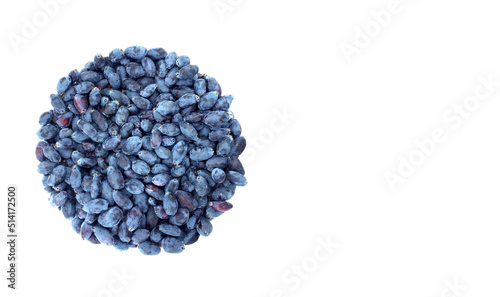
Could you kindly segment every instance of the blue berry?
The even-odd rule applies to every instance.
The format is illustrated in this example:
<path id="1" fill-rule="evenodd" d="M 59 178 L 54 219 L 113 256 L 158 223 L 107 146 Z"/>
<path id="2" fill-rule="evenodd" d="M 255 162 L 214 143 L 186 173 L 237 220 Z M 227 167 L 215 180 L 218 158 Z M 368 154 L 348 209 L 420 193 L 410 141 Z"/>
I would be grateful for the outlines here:
<path id="1" fill-rule="evenodd" d="M 215 202 L 210 202 L 210 206 L 217 211 L 222 212 L 228 211 L 228 210 L 232 209 L 233 205 L 230 203 L 226 201 L 213 201 Z"/>
<path id="2" fill-rule="evenodd" d="M 219 168 L 214 168 L 211 173 L 212 179 L 217 183 L 221 183 L 225 181 L 226 176 L 225 171 Z"/>
<path id="3" fill-rule="evenodd" d="M 54 111 L 60 114 L 64 114 L 66 111 L 66 106 L 63 100 L 59 95 L 53 94 L 50 96 L 51 104 L 54 109 Z"/>
<path id="4" fill-rule="evenodd" d="M 94 85 L 92 82 L 88 81 L 83 81 L 81 82 L 75 86 L 75 89 L 76 93 L 81 94 L 89 94 L 94 87 Z"/>
<path id="5" fill-rule="evenodd" d="M 165 78 L 165 83 L 167 87 L 172 87 L 176 85 L 179 80 L 178 78 L 179 72 L 179 68 L 177 67 L 173 67 L 175 68 L 170 69 L 166 75 Z M 179 97 L 181 96 L 176 96 Z"/>
<path id="6" fill-rule="evenodd" d="M 139 92 L 141 89 L 141 85 L 133 79 L 132 78 L 128 78 L 128 74 L 127 73 L 127 78 L 123 79 L 122 80 L 122 85 L 125 89 L 130 91 Z"/>
<path id="7" fill-rule="evenodd" d="M 136 160 L 132 162 L 132 170 L 138 174 L 141 175 L 145 175 L 149 174 L 150 170 L 150 169 L 149 165 L 145 162 L 141 160 Z"/>
<path id="8" fill-rule="evenodd" d="M 190 64 L 190 58 L 188 56 L 184 55 L 177 57 L 176 63 L 177 67 L 181 68 L 185 66 Z"/>
<path id="9" fill-rule="evenodd" d="M 140 150 L 142 146 L 142 142 L 140 137 L 136 136 L 130 136 L 126 141 L 123 147 L 122 148 L 122 152 L 126 155 L 133 155 L 137 154 Z"/>
<path id="10" fill-rule="evenodd" d="M 93 71 L 86 71 L 81 73 L 80 78 L 83 81 L 89 81 L 95 84 L 99 82 L 99 81 L 103 79 L 103 74 Z"/>
<path id="11" fill-rule="evenodd" d="M 131 200 L 126 194 L 125 192 L 118 190 L 114 190 L 112 193 L 112 197 L 115 204 L 124 209 L 131 209 L 133 206 L 133 204 Z"/>
<path id="12" fill-rule="evenodd" d="M 155 84 L 148 84 L 142 91 L 141 89 L 140 95 L 143 97 L 147 98 L 151 96 L 155 91 L 157 87 L 157 85 Z"/>
<path id="13" fill-rule="evenodd" d="M 107 169 L 107 180 L 113 189 L 117 190 L 122 189 L 125 187 L 125 182 L 122 174 L 120 170 L 114 166 L 109 166 Z"/>
<path id="14" fill-rule="evenodd" d="M 123 213 L 121 209 L 115 206 L 114 206 L 103 212 L 99 215 L 98 219 L 99 225 L 100 223 L 103 227 L 110 228 L 114 226 L 117 226 L 122 219 L 123 217 Z"/>
<path id="15" fill-rule="evenodd" d="M 145 57 L 147 53 L 147 49 L 145 47 L 139 46 L 132 46 L 125 49 L 124 54 L 128 57 L 132 59 L 138 60 L 143 58 Z"/>
<path id="16" fill-rule="evenodd" d="M 90 237 L 93 233 L 93 226 L 85 221 L 81 224 L 80 229 L 80 234 L 82 238 L 86 240 L 90 238 Z"/>
<path id="17" fill-rule="evenodd" d="M 143 193 L 145 188 L 144 184 L 139 180 L 137 179 L 129 179 L 125 184 L 125 189 L 130 193 L 136 195 Z"/>
<path id="18" fill-rule="evenodd" d="M 180 109 L 177 103 L 173 101 L 162 101 L 157 104 L 156 109 L 161 115 L 166 116 L 170 116 L 176 114 L 179 110 Z"/>
<path id="19" fill-rule="evenodd" d="M 235 139 L 234 140 L 231 145 L 230 155 L 233 156 L 238 156 L 243 152 L 246 147 L 246 140 L 245 138 L 240 136 Z"/>
<path id="20" fill-rule="evenodd" d="M 97 198 L 99 199 L 93 199 L 89 201 L 85 204 L 83 206 L 83 210 L 87 212 L 88 213 L 94 214 L 98 214 L 102 212 L 107 209 L 108 209 L 108 205 L 109 205 L 107 201 L 103 199 Z"/>
<path id="21" fill-rule="evenodd" d="M 182 241 L 174 237 L 165 237 L 161 242 L 161 244 L 165 252 L 170 253 L 180 253 L 185 249 L 183 244 Z"/>
<path id="22" fill-rule="evenodd" d="M 198 203 L 196 199 L 194 199 L 193 195 L 188 192 L 182 191 L 183 190 L 178 190 L 175 192 L 175 196 L 176 196 L 179 203 L 183 206 L 191 210 L 195 210 L 198 206 Z"/>
<path id="23" fill-rule="evenodd" d="M 225 95 L 218 98 L 218 99 L 214 107 L 214 110 L 222 110 L 226 111 L 229 110 L 230 107 L 233 100 L 233 96 L 229 95 Z"/>
<path id="24" fill-rule="evenodd" d="M 222 111 L 211 111 L 205 118 L 203 122 L 209 126 L 214 128 L 224 126 L 231 118 L 230 114 L 228 112 Z"/>
<path id="25" fill-rule="evenodd" d="M 153 242 L 149 241 L 145 241 L 141 243 L 140 243 L 138 248 L 141 253 L 145 255 L 151 256 L 152 255 L 158 255 L 161 251 L 161 249 L 159 245 Z"/>
<path id="26" fill-rule="evenodd" d="M 194 65 L 187 65 L 183 67 L 178 66 L 180 67 L 180 68 L 178 76 L 179 79 L 182 80 L 190 79 L 193 80 L 197 78 L 197 75 L 199 70 L 198 66 Z"/>
<path id="27" fill-rule="evenodd" d="M 226 136 L 222 139 L 219 142 L 217 146 L 217 155 L 222 156 L 228 156 L 230 152 L 232 147 L 233 139 L 229 134 L 228 136 Z"/>
<path id="28" fill-rule="evenodd" d="M 141 60 L 141 65 L 144 70 L 146 75 L 150 77 L 155 77 L 156 71 L 156 66 L 154 62 L 151 58 L 147 57 L 146 57 Z"/>
<path id="29" fill-rule="evenodd" d="M 129 244 L 124 242 L 120 240 L 118 236 L 115 235 L 113 238 L 113 245 L 117 250 L 121 251 L 125 251 L 129 249 Z"/>
<path id="30" fill-rule="evenodd" d="M 98 241 L 103 244 L 108 245 L 108 246 L 113 245 L 114 239 L 113 241 L 113 237 L 109 230 L 103 227 L 99 226 L 95 226 L 94 229 L 94 233 Z"/>
<path id="31" fill-rule="evenodd" d="M 185 135 L 188 139 L 195 141 L 198 139 L 198 133 L 196 129 L 190 123 L 186 122 L 181 122 L 179 125 L 181 133 Z"/>
<path id="32" fill-rule="evenodd" d="M 236 185 L 239 186 L 245 186 L 247 182 L 246 178 L 241 173 L 234 171 L 228 171 L 227 173 L 227 177 L 226 177 L 231 183 Z"/>
<path id="33" fill-rule="evenodd" d="M 180 236 L 182 232 L 180 228 L 177 226 L 165 223 L 163 224 L 161 224 L 158 226 L 160 231 L 165 234 L 171 236 L 176 237 Z"/>
<path id="34" fill-rule="evenodd" d="M 127 72 L 131 78 L 136 79 L 146 75 L 146 72 L 142 66 L 142 65 L 137 63 L 131 62 L 126 65 L 126 67 L 125 67 Z"/>
<path id="35" fill-rule="evenodd" d="M 210 235 L 213 229 L 211 222 L 208 219 L 201 217 L 196 227 L 197 230 L 200 235 L 205 236 L 205 237 Z"/>
<path id="36" fill-rule="evenodd" d="M 181 226 L 185 224 L 189 218 L 189 210 L 186 208 L 179 207 L 176 214 L 172 216 L 169 217 L 169 220 L 170 224 L 173 224 L 177 226 Z"/>
<path id="37" fill-rule="evenodd" d="M 214 91 L 220 94 L 222 93 L 221 88 L 219 84 L 216 79 L 212 77 L 209 77 L 205 80 L 207 80 L 207 90 L 210 92 Z"/>
<path id="38" fill-rule="evenodd" d="M 177 100 L 177 102 L 180 108 L 185 108 L 191 105 L 193 105 L 197 103 L 198 102 L 200 98 L 196 95 L 192 93 L 187 93 L 183 95 Z"/>
<path id="39" fill-rule="evenodd" d="M 214 91 L 210 91 L 212 92 L 205 93 L 200 99 L 198 104 L 198 108 L 201 110 L 209 110 L 216 104 L 218 97 L 218 93 Z"/>
<path id="40" fill-rule="evenodd" d="M 52 109 L 51 111 L 48 111 L 41 114 L 39 118 L 39 124 L 43 126 L 49 124 L 52 120 L 54 116 Z"/>
<path id="41" fill-rule="evenodd" d="M 207 87 L 206 82 L 203 78 L 195 80 L 193 88 L 194 88 L 195 93 L 199 96 L 203 96 L 207 91 Z"/>
<path id="42" fill-rule="evenodd" d="M 191 150 L 189 155 L 191 160 L 198 161 L 204 161 L 209 159 L 214 155 L 214 151 L 212 148 L 208 147 L 198 147 Z"/>
<path id="43" fill-rule="evenodd" d="M 124 54 L 123 50 L 117 48 L 110 52 L 109 56 L 109 60 L 112 62 L 117 62 L 123 58 Z"/>
<path id="44" fill-rule="evenodd" d="M 166 67 L 168 69 L 172 69 L 176 64 L 176 63 L 178 56 L 176 52 L 169 52 L 165 59 Z"/>
<path id="45" fill-rule="evenodd" d="M 70 77 L 71 76 L 65 76 L 67 77 L 63 77 L 58 81 L 57 88 L 57 93 L 60 94 L 64 93 L 70 85 L 72 81 Z"/>
<path id="46" fill-rule="evenodd" d="M 51 146 L 47 145 L 48 146 L 43 147 L 43 154 L 48 160 L 52 162 L 57 163 L 61 162 L 62 159 L 59 153 Z"/>
<path id="47" fill-rule="evenodd" d="M 211 171 L 215 168 L 218 168 L 223 169 L 227 166 L 228 162 L 228 158 L 219 156 L 216 155 L 206 161 L 206 169 L 210 171 Z"/>
<path id="48" fill-rule="evenodd" d="M 154 60 L 158 60 L 163 59 L 167 56 L 167 52 L 165 49 L 158 47 L 156 48 L 152 48 L 147 51 L 147 56 Z"/>
<path id="49" fill-rule="evenodd" d="M 163 198 L 163 207 L 166 213 L 166 214 L 171 216 L 176 214 L 178 209 L 178 202 L 176 197 L 170 192 L 166 192 Z"/>

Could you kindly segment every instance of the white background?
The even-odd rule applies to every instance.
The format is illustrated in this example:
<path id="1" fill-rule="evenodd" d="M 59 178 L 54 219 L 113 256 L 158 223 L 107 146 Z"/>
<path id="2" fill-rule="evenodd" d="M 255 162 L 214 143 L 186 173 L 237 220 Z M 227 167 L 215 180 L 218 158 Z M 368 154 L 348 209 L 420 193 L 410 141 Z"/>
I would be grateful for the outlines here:
<path id="1" fill-rule="evenodd" d="M 2 289 L 0 296 L 268 296 L 428 296 L 498 296 L 500 271 L 499 192 L 500 164 L 500 87 L 496 87 L 486 101 L 467 101 L 474 109 L 456 127 L 442 117 L 481 86 L 481 77 L 500 81 L 499 7 L 495 1 L 400 1 L 384 26 L 374 24 L 373 13 L 388 9 L 390 0 L 364 1 L 270 1 L 259 0 L 183 1 L 66 1 L 44 21 L 38 1 L 3 1 L 0 10 L 2 36 L 1 51 L 1 182 L 3 194 L 9 182 L 19 185 L 19 260 L 18 291 Z M 232 198 L 233 209 L 213 222 L 215 231 L 178 255 L 162 253 L 154 257 L 143 256 L 136 249 L 123 252 L 82 241 L 58 210 L 50 208 L 34 155 L 39 114 L 51 108 L 48 95 L 55 91 L 57 80 L 72 69 L 81 67 L 97 53 L 107 55 L 113 48 L 134 45 L 157 46 L 189 56 L 202 72 L 218 78 L 224 93 L 236 96 L 231 109 L 242 124 L 248 147 L 245 165 L 249 183 Z M 427 139 L 439 128 L 446 137 L 392 192 L 384 173 L 398 174 L 399 158 L 419 155 L 415 141 Z M 340 47 L 362 40 L 358 30 L 365 31 L 367 25 L 371 35 L 348 60 Z M 1 283 L 5 285 L 7 249 L 5 243 L 0 247 Z M 32 23 L 35 16 L 40 17 L 36 33 L 22 36 L 25 19 Z M 6 234 L 5 201 L 0 207 L 2 242 Z M 328 254 L 319 241 L 336 243 Z M 11 43 L 13 35 L 26 39 L 19 45 Z M 228 7 L 228 11 L 218 11 L 213 3 Z M 125 280 L 115 275 L 125 273 Z"/>

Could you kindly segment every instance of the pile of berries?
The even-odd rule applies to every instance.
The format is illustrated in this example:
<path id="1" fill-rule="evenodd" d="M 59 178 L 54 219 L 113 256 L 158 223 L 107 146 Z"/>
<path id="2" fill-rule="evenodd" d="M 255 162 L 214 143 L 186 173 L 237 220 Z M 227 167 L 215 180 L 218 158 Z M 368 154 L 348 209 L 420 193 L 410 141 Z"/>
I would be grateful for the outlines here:
<path id="1" fill-rule="evenodd" d="M 132 46 L 124 50 L 115 49 L 106 57 L 97 55 L 80 70 L 73 70 L 57 83 L 57 93 L 50 96 L 53 109 L 42 114 L 39 119 L 41 127 L 37 133 L 41 140 L 36 147 L 36 156 L 39 161 L 38 172 L 43 175 L 42 181 L 51 205 L 60 209 L 66 219 L 71 220 L 73 229 L 84 239 L 92 243 L 112 246 L 121 251 L 137 247 L 144 255 L 158 255 L 162 249 L 169 253 L 181 253 L 186 246 L 197 241 L 200 235 L 207 236 L 212 232 L 211 220 L 233 207 L 228 201 L 235 193 L 236 187 L 247 184 L 244 168 L 238 158 L 245 148 L 246 140 L 241 135 L 241 126 L 229 109 L 234 97 L 223 95 L 219 83 L 212 77 L 199 73 L 199 67 L 191 64 L 189 58 L 160 48 L 147 49 L 141 46 Z"/>

